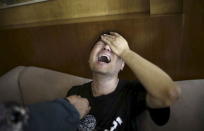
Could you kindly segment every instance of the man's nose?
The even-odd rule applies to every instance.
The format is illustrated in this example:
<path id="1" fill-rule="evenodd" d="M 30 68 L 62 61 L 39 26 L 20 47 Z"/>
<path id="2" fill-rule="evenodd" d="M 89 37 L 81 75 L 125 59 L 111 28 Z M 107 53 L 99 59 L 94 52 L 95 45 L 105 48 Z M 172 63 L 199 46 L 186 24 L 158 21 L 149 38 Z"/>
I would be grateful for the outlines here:
<path id="1" fill-rule="evenodd" d="M 104 46 L 104 50 L 111 51 L 111 49 L 109 45 L 105 44 Z"/>

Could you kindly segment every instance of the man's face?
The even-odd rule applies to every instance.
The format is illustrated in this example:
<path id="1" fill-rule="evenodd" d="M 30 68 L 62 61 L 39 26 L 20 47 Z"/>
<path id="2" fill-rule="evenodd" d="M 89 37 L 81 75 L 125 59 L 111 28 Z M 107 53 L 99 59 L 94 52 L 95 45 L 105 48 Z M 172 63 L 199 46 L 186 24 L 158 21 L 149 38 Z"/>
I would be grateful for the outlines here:
<path id="1" fill-rule="evenodd" d="M 123 70 L 124 64 L 124 63 L 122 59 L 113 53 L 110 47 L 102 41 L 100 39 L 94 46 L 90 54 L 89 60 L 89 64 L 92 71 L 96 73 L 106 74 L 113 75 L 117 75 L 122 68 Z"/>

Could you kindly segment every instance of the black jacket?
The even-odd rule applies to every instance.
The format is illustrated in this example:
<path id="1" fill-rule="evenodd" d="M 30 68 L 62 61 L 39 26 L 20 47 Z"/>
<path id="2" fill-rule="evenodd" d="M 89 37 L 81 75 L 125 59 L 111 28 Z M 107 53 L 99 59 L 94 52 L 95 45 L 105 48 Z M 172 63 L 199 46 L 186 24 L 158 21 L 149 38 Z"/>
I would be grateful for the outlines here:
<path id="1" fill-rule="evenodd" d="M 28 106 L 29 110 L 29 118 L 27 123 L 24 127 L 24 131 L 76 131 L 79 124 L 80 117 L 79 113 L 72 104 L 70 104 L 68 100 L 62 99 L 58 99 L 54 101 L 53 101 L 34 104 Z"/>

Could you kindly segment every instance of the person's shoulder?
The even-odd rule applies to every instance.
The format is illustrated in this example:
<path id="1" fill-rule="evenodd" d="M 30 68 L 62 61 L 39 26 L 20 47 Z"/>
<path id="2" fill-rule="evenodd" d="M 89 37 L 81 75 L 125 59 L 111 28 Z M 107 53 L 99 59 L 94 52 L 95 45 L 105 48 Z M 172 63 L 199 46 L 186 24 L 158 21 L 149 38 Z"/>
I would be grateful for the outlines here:
<path id="1" fill-rule="evenodd" d="M 73 86 L 70 90 L 69 89 L 66 96 L 75 95 L 79 95 L 80 92 L 88 90 L 89 87 L 90 89 L 91 83 L 92 82 L 88 82 L 80 85 Z"/>
<path id="2" fill-rule="evenodd" d="M 123 91 L 127 91 L 128 93 L 129 94 L 135 96 L 139 96 L 141 94 L 145 94 L 146 92 L 146 90 L 140 81 L 136 80 L 120 80 L 120 84 L 121 83 L 119 88 L 123 90 Z"/>

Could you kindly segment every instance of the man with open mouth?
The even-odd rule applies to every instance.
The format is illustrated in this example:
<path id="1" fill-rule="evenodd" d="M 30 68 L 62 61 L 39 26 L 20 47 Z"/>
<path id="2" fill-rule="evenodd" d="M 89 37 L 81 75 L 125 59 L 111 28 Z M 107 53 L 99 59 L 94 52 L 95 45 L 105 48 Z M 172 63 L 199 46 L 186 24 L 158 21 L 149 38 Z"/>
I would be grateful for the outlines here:
<path id="1" fill-rule="evenodd" d="M 178 99 L 180 95 L 180 89 L 165 72 L 158 67 L 142 57 L 135 52 L 130 49 L 126 40 L 119 34 L 115 32 L 110 32 L 110 33 L 101 35 L 100 39 L 97 41 L 91 51 L 89 59 L 89 63 L 93 76 L 93 80 L 90 82 L 83 85 L 73 87 L 68 93 L 67 96 L 78 95 L 84 98 L 88 99 L 91 109 L 89 113 L 81 119 L 80 124 L 78 130 L 85 131 L 93 130 L 102 131 L 128 131 L 137 130 L 136 125 L 136 120 L 137 116 L 143 112 L 144 110 L 148 110 L 152 119 L 156 124 L 160 125 L 164 125 L 168 121 L 170 112 L 170 105 L 174 103 Z M 119 72 L 123 70 L 125 63 L 131 69 L 135 76 L 135 80 L 131 81 L 123 80 L 119 80 L 118 76 Z"/>

